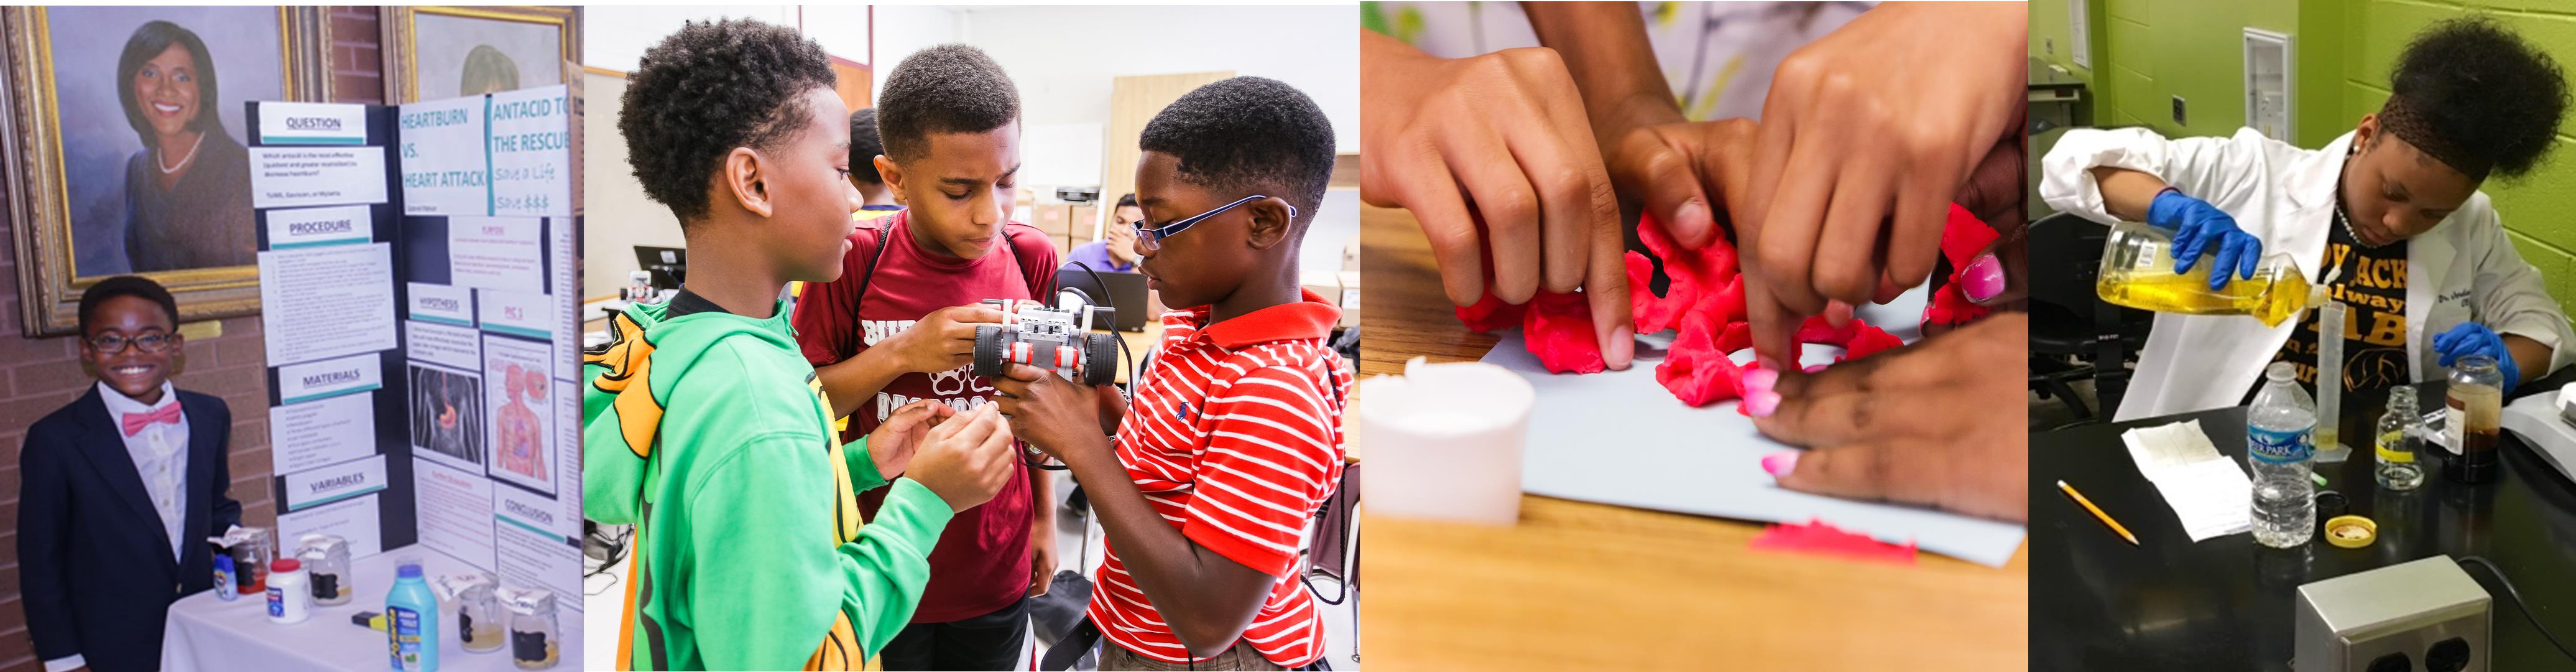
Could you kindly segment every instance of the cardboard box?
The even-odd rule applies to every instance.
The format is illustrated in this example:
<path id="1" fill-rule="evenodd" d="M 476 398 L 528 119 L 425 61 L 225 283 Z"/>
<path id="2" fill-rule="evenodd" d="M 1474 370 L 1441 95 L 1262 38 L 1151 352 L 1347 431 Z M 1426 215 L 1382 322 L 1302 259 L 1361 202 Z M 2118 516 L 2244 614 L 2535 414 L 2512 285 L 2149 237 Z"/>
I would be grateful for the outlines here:
<path id="1" fill-rule="evenodd" d="M 1067 207 L 1067 218 L 1068 234 L 1077 244 L 1090 242 L 1097 239 L 1098 208 L 1090 204 L 1076 204 Z"/>
<path id="2" fill-rule="evenodd" d="M 1068 237 L 1061 235 L 1050 235 L 1049 237 L 1053 242 L 1057 250 L 1059 260 L 1070 258 L 1072 250 L 1077 244 Z"/>
<path id="3" fill-rule="evenodd" d="M 1032 208 L 1032 221 L 1026 222 L 1049 236 L 1060 237 L 1066 236 L 1069 230 L 1067 220 L 1070 214 L 1068 207 L 1062 204 L 1042 204 Z"/>

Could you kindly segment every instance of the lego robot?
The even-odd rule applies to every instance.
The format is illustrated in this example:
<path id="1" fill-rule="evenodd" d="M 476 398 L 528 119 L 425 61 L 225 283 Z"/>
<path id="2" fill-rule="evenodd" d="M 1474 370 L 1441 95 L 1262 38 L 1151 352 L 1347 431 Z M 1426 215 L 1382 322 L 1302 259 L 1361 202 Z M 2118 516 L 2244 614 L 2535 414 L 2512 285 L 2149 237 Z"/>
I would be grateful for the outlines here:
<path id="1" fill-rule="evenodd" d="M 989 299 L 981 302 L 1005 313 L 1003 326 L 977 326 L 972 372 L 981 377 L 1001 377 L 1006 363 L 1017 363 L 1051 369 L 1066 380 L 1092 386 L 1111 384 L 1115 379 L 1118 343 L 1116 335 L 1092 332 L 1092 325 L 1113 323 L 1113 308 L 1085 305 L 1069 298 L 1056 308 L 1032 301 Z"/>

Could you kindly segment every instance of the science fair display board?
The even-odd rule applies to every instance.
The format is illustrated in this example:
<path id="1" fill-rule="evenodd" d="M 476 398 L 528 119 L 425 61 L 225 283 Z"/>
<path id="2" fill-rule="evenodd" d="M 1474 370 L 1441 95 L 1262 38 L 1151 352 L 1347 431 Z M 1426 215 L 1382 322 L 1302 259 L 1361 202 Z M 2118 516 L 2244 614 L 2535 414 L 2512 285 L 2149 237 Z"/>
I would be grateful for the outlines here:
<path id="1" fill-rule="evenodd" d="M 578 596 L 580 567 L 578 371 L 578 224 L 573 205 L 576 111 L 565 86 L 401 105 L 249 102 L 253 200 L 260 227 L 258 259 L 270 389 L 269 428 L 280 547 L 291 550 L 304 534 L 325 533 L 344 537 L 357 558 L 416 544 L 465 561 L 510 583 Z"/>

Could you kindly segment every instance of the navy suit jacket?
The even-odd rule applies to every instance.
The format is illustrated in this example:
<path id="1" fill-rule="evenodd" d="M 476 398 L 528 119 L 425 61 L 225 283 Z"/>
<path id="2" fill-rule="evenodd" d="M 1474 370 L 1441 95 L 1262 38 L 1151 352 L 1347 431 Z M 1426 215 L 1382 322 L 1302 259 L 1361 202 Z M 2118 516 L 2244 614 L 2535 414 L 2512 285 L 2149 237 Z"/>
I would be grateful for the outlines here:
<path id="1" fill-rule="evenodd" d="M 226 494 L 230 480 L 227 458 L 231 420 L 227 406 L 218 397 L 176 390 L 189 431 L 182 527 L 184 560 L 177 556 L 122 439 L 122 432 L 94 385 L 84 396 L 31 425 L 20 455 L 22 482 L 17 541 L 28 630 L 40 660 L 82 655 L 90 668 L 99 672 L 158 669 L 166 614 L 173 600 L 213 587 L 212 547 L 202 540 L 241 522 L 241 505 Z"/>

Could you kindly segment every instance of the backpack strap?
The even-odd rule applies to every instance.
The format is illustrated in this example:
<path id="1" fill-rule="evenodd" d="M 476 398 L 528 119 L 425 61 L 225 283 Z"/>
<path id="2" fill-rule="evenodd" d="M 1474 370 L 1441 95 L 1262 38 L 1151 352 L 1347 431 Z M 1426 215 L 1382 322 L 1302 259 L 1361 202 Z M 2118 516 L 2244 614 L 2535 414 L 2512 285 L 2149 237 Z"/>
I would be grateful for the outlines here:
<path id="1" fill-rule="evenodd" d="M 874 270 L 881 260 L 886 248 L 885 241 L 891 233 L 889 228 L 862 226 L 855 238 L 859 240 L 853 244 L 874 248 L 873 252 L 867 254 L 867 260 L 859 280 L 857 297 L 853 301 L 851 313 L 854 319 L 861 314 L 859 309 L 864 305 Z M 875 232 L 874 240 L 869 240 L 869 232 Z"/>

